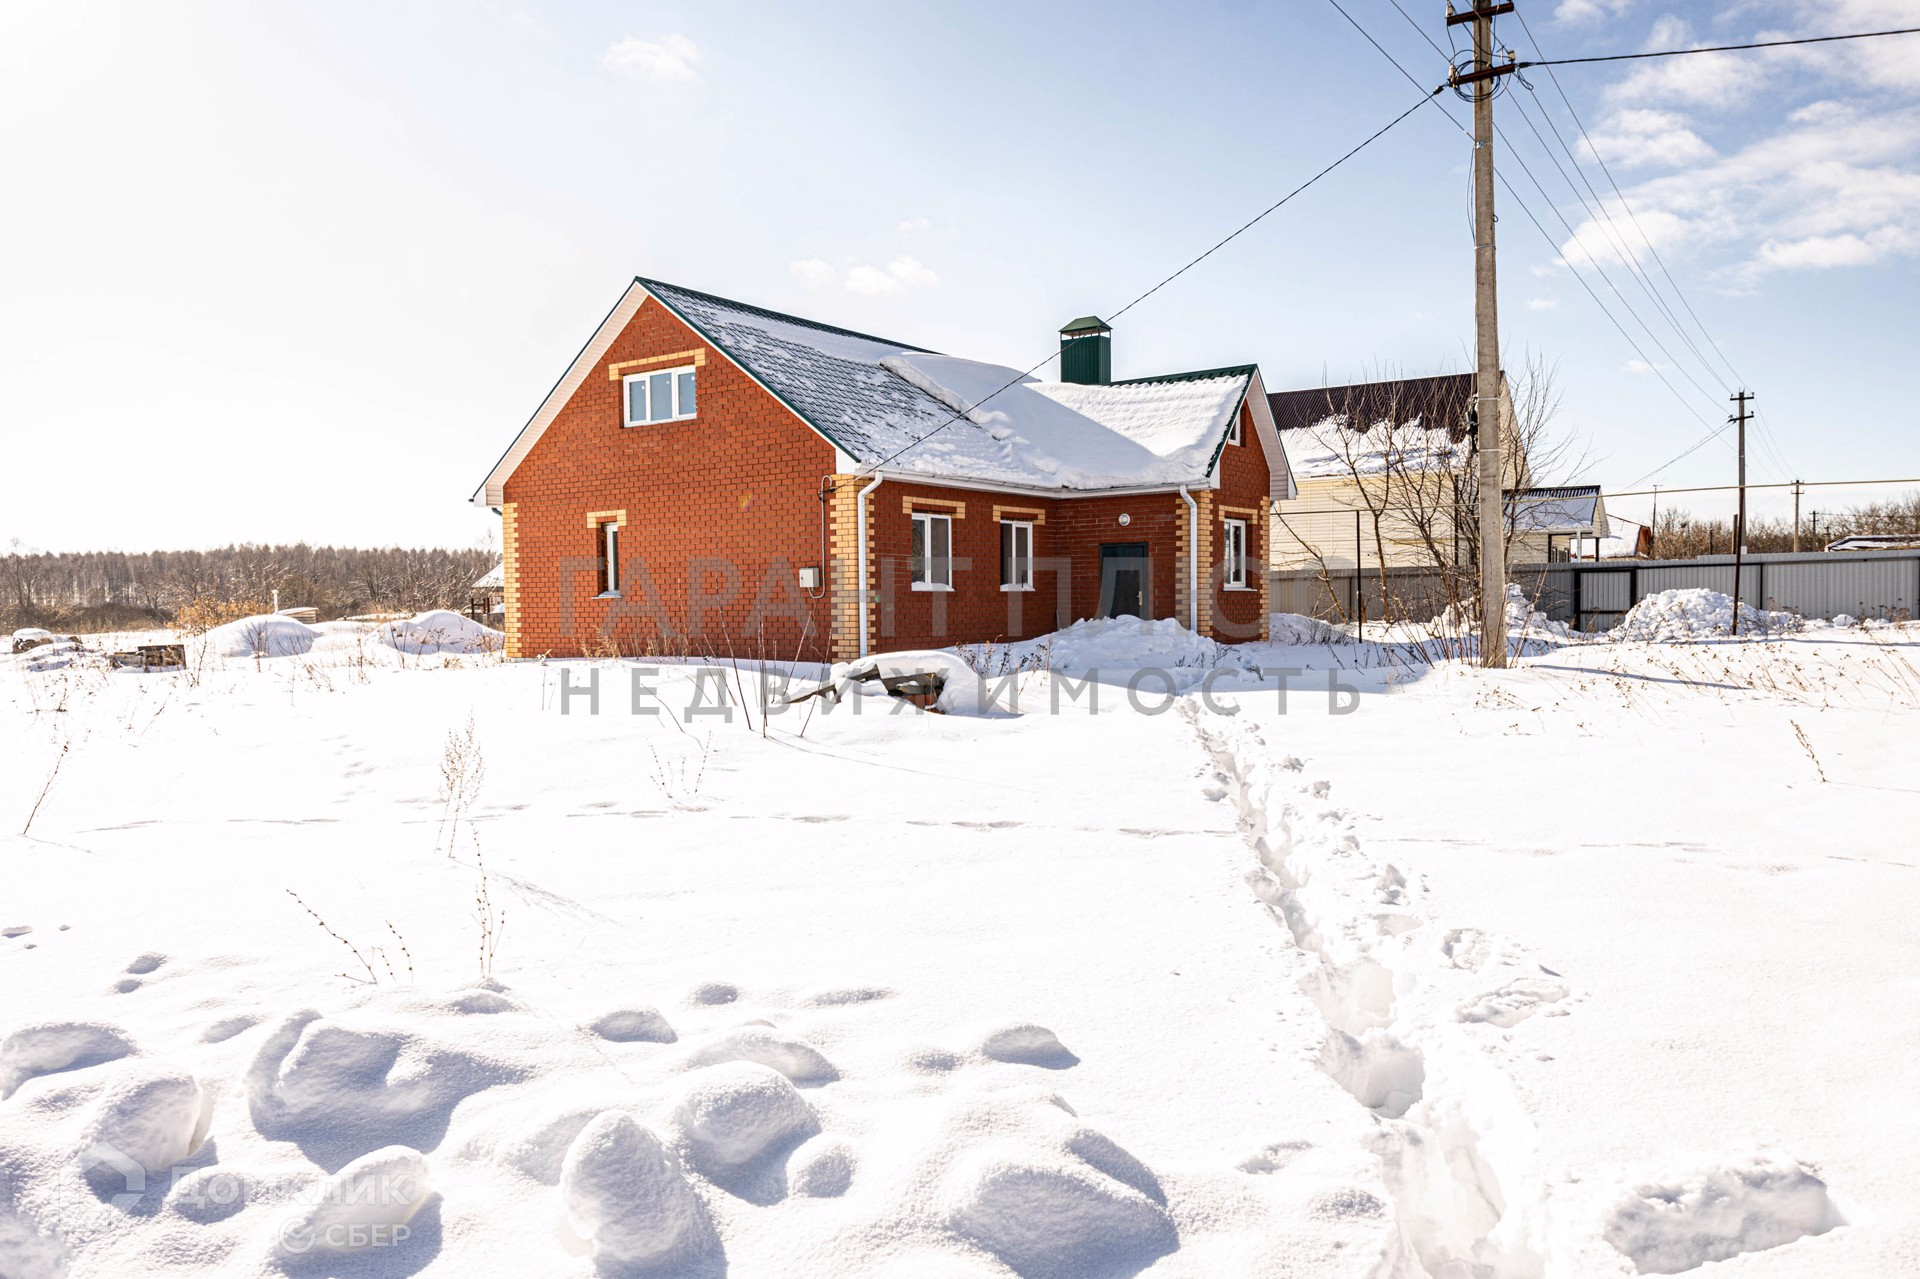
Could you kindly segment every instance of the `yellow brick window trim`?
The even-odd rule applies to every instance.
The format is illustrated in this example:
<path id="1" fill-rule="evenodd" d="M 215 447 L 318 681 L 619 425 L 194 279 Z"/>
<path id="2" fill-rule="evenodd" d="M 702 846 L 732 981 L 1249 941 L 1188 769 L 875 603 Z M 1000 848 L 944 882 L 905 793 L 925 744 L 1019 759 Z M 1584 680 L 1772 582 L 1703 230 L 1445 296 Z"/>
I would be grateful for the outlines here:
<path id="1" fill-rule="evenodd" d="M 610 521 L 624 531 L 628 521 L 627 510 L 617 510 L 588 512 L 586 518 L 586 525 L 589 530 L 597 530 Z"/>
<path id="2" fill-rule="evenodd" d="M 706 361 L 706 350 L 702 348 L 610 364 L 608 370 L 610 380 L 617 382 L 630 373 L 643 368 L 662 365 L 691 363 L 697 367 L 703 367 Z"/>
<path id="3" fill-rule="evenodd" d="M 1263 513 L 1260 508 L 1249 508 L 1221 505 L 1215 509 L 1224 516 L 1249 519 L 1258 519 Z"/>
<path id="4" fill-rule="evenodd" d="M 1046 510 L 1039 508 L 1026 508 L 996 505 L 992 508 L 994 521 L 999 522 L 1006 519 L 1023 519 L 1038 525 L 1046 524 Z"/>
<path id="5" fill-rule="evenodd" d="M 967 505 L 962 501 L 906 496 L 903 499 L 903 512 L 910 515 L 918 511 L 924 511 L 930 513 L 945 513 L 956 519 L 965 518 Z"/>

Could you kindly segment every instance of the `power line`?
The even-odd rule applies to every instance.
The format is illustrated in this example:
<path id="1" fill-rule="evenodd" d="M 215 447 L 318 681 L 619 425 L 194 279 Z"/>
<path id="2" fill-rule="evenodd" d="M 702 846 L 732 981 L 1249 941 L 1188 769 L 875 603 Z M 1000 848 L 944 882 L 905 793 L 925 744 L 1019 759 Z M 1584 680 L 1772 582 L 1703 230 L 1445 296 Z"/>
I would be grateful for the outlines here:
<path id="1" fill-rule="evenodd" d="M 1366 138 L 1192 259 L 1112 313 L 1111 319 L 1116 320 L 1193 268 L 1339 167 L 1405 120 L 1442 90 L 1435 88 Z M 1020 382 L 1059 355 L 1054 351 L 960 413 L 955 413 L 925 433 L 869 467 L 862 473 L 870 473 L 887 464 Z"/>
<path id="2" fill-rule="evenodd" d="M 1739 44 L 1550 60 L 1541 60 L 1517 63 L 1519 68 L 1600 63 L 1721 52 L 1728 52 L 1831 42 L 1920 33 L 1920 27 L 1815 37 L 1808 37 Z"/>
<path id="3" fill-rule="evenodd" d="M 1586 179 L 1577 159 L 1553 122 L 1542 108 L 1541 117 L 1560 144 L 1561 150 L 1567 154 L 1568 159 L 1573 165 L 1576 172 L 1581 174 L 1581 180 L 1593 198 L 1593 203 L 1589 204 L 1585 197 L 1581 196 L 1579 188 L 1567 174 L 1565 168 L 1560 165 L 1558 158 L 1547 144 L 1545 138 L 1534 123 L 1531 116 L 1522 108 L 1521 113 L 1522 117 L 1539 142 L 1543 149 L 1573 193 L 1575 197 L 1581 204 L 1594 224 L 1606 234 L 1620 256 L 1630 275 L 1640 284 L 1642 289 L 1667 321 L 1674 329 L 1676 333 L 1700 362 L 1703 368 L 1707 370 L 1709 376 L 1715 380 L 1720 381 L 1717 373 L 1712 368 L 1710 363 L 1698 349 L 1665 302 L 1659 295 L 1657 290 L 1652 287 L 1650 282 L 1635 261 L 1635 256 L 1618 233 L 1612 229 L 1612 217 L 1605 209 L 1605 203 Z M 1388 0 L 1407 22 L 1435 51 L 1444 57 L 1448 56 L 1425 30 L 1407 11 L 1398 0 Z M 1636 321 L 1641 323 L 1643 329 L 1647 329 L 1649 338 L 1658 344 L 1658 340 L 1644 322 L 1639 320 L 1637 313 L 1633 313 L 1630 305 L 1622 295 L 1622 304 L 1628 306 L 1630 313 L 1635 315 Z M 1596 270 L 1600 270 L 1598 262 L 1588 250 L 1582 245 L 1583 251 L 1586 251 Z M 1704 394 L 1708 392 L 1696 380 L 1693 385 Z M 1568 230 L 1570 238 L 1578 238 L 1569 225 Z M 1524 160 L 1520 159 L 1516 152 L 1515 158 L 1526 169 Z M 1547 198 L 1550 205 L 1552 201 L 1542 188 L 1543 198 Z M 1662 345 L 1663 353 L 1667 353 L 1669 360 L 1673 358 L 1670 352 L 1666 352 Z M 1536 43 L 1535 48 L 1536 53 L 1541 51 Z M 1728 389 L 1723 381 L 1722 389 Z M 1515 98 L 1517 105 L 1522 100 Z M 1502 133 L 1502 142 L 1507 141 Z M 1565 219 L 1561 220 L 1565 226 Z M 1609 279 L 1609 286 L 1613 287 Z M 1526 83 L 1523 77 L 1522 84 Z M 1619 294 L 1616 287 L 1614 291 Z M 1530 170 L 1528 175 L 1532 177 Z M 1536 187 L 1540 184 L 1536 181 Z M 1530 30 L 1528 34 L 1531 39 Z M 1530 85 L 1526 86 L 1531 89 Z"/>
<path id="4" fill-rule="evenodd" d="M 1828 481 L 1792 481 L 1777 483 L 1748 484 L 1747 489 L 1776 489 L 1859 486 L 1882 487 L 1920 484 L 1920 478 Z M 1652 495 L 1663 496 L 1680 493 L 1724 492 L 1737 490 L 1740 485 L 1677 487 L 1613 492 L 1606 494 L 1608 499 Z"/>
<path id="5" fill-rule="evenodd" d="M 1700 317 L 1640 221 L 1635 210 L 1609 168 L 1549 62 L 1542 62 L 1553 85 L 1593 158 L 1674 295 L 1734 381 L 1744 385 L 1749 383 L 1734 367 Z M 1786 474 L 1792 474 L 1794 470 L 1762 410 L 1759 418 L 1761 438 L 1764 446 Z M 1544 50 L 1521 11 L 1516 8 L 1515 14 L 1536 54 L 1545 59 Z M 1585 182 L 1584 170 L 1575 159 L 1575 166 Z M 1604 209 L 1605 203 L 1595 191 L 1595 200 Z M 1542 106 L 1542 115 L 1551 123 Z"/>
<path id="6" fill-rule="evenodd" d="M 1533 224 L 1562 263 L 1567 266 L 1573 277 L 1594 301 L 1596 305 L 1615 327 L 1640 359 L 1660 380 L 1688 412 L 1703 425 L 1708 425 L 1706 417 L 1685 398 L 1654 362 L 1649 358 L 1609 308 L 1602 301 L 1578 270 L 1568 260 L 1552 237 L 1502 172 L 1497 172 L 1496 177 Z M 1331 5 L 1384 57 L 1407 79 L 1417 87 L 1421 83 L 1387 50 L 1336 0 L 1328 0 Z M 1468 133 L 1443 105 L 1434 100 L 1434 104 L 1454 127 L 1464 133 Z M 1538 179 L 1534 178 L 1522 159 L 1516 155 L 1515 159 L 1534 181 L 1536 186 L 1540 186 Z M 1542 195 L 1551 202 L 1541 187 Z M 1645 328 L 1644 320 L 1639 322 Z M 1617 286 L 1613 286 L 1617 295 Z M 1629 306 L 1629 313 L 1634 314 Z M 1637 322 L 1639 317 L 1635 314 Z"/>

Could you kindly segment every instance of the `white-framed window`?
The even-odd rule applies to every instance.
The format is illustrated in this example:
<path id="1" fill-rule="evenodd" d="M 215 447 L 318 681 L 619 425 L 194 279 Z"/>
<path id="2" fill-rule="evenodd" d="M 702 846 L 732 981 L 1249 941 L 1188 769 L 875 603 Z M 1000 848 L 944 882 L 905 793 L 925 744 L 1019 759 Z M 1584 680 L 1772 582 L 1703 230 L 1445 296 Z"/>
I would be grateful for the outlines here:
<path id="1" fill-rule="evenodd" d="M 1223 523 L 1222 560 L 1224 575 L 1223 586 L 1228 589 L 1248 589 L 1248 522 L 1242 519 L 1225 519 Z"/>
<path id="2" fill-rule="evenodd" d="M 696 415 L 696 368 L 689 366 L 630 374 L 623 379 L 625 426 L 632 427 L 662 422 L 691 419 Z"/>
<path id="3" fill-rule="evenodd" d="M 1228 444 L 1237 446 L 1242 444 L 1242 428 L 1241 413 L 1236 412 L 1231 422 L 1227 439 Z"/>
<path id="4" fill-rule="evenodd" d="M 1001 590 L 1033 590 L 1033 525 L 1032 521 L 1002 520 L 1000 524 L 1001 556 Z"/>
<path id="5" fill-rule="evenodd" d="M 926 512 L 914 512 L 912 516 L 911 569 L 911 590 L 951 590 L 952 586 L 951 522 L 949 515 Z"/>
<path id="6" fill-rule="evenodd" d="M 620 595 L 619 582 L 619 545 L 620 527 L 617 520 L 609 519 L 600 524 L 600 536 L 602 561 L 600 579 L 602 596 L 616 596 Z"/>

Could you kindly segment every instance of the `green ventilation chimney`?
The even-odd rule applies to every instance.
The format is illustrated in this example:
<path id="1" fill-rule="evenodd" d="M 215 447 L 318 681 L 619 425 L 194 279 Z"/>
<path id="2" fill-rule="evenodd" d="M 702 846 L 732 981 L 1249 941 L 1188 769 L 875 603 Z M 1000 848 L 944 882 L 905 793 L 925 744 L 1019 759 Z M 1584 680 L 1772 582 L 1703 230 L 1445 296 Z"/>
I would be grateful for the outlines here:
<path id="1" fill-rule="evenodd" d="M 1111 327 L 1096 316 L 1086 316 L 1071 321 L 1060 330 L 1061 344 L 1061 378 L 1063 382 L 1083 384 L 1105 384 L 1111 381 Z"/>

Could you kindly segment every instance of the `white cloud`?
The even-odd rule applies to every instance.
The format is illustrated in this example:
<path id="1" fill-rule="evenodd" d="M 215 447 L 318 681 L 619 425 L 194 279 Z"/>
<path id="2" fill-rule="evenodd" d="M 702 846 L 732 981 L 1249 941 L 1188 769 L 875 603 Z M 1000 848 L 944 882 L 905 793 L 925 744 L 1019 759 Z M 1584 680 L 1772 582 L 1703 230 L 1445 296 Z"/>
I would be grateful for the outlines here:
<path id="1" fill-rule="evenodd" d="M 1856 234 L 1808 237 L 1795 241 L 1769 240 L 1761 245 L 1757 257 L 1758 266 L 1771 270 L 1816 269 L 1868 265 L 1883 256 L 1883 250 L 1868 239 Z"/>
<path id="2" fill-rule="evenodd" d="M 1624 371 L 1638 375 L 1654 372 L 1659 367 L 1637 358 L 1627 360 L 1623 367 Z"/>
<path id="3" fill-rule="evenodd" d="M 1709 53 L 1644 61 L 1605 91 L 1609 101 L 1637 106 L 1653 104 L 1678 104 L 1726 110 L 1742 104 L 1769 80 L 1769 64 L 1763 59 L 1741 54 Z M 1710 42 L 1693 40 L 1688 24 L 1669 14 L 1656 20 L 1644 47 L 1648 51 L 1696 47 Z"/>
<path id="4" fill-rule="evenodd" d="M 929 230 L 932 225 L 931 220 L 924 215 L 899 222 L 898 231 L 903 234 L 909 234 Z"/>
<path id="5" fill-rule="evenodd" d="M 1554 12 L 1555 22 L 1582 23 L 1594 22 L 1618 16 L 1633 6 L 1636 0 L 1562 0 Z"/>
<path id="6" fill-rule="evenodd" d="M 687 82 L 699 78 L 694 65 L 700 58 L 700 51 L 693 41 L 678 33 L 666 35 L 656 42 L 630 36 L 610 46 L 603 56 L 603 65 L 609 70 L 624 74 L 637 75 L 660 82 Z"/>
<path id="7" fill-rule="evenodd" d="M 849 291 L 869 295 L 880 295 L 912 288 L 930 287 L 939 283 L 937 274 L 910 255 L 902 254 L 897 256 L 884 268 L 864 264 L 856 266 L 848 272 L 845 286 Z"/>
<path id="8" fill-rule="evenodd" d="M 822 259 L 795 260 L 789 263 L 789 271 L 809 289 L 818 289 L 830 285 L 834 280 L 836 273 L 833 267 Z"/>
<path id="9" fill-rule="evenodd" d="M 1547 296 L 1528 298 L 1525 304 L 1528 310 L 1538 312 L 1557 310 L 1559 306 L 1559 301 L 1557 297 Z"/>
<path id="10" fill-rule="evenodd" d="M 1592 146 L 1602 159 L 1614 165 L 1629 168 L 1657 165 L 1667 167 L 1696 163 L 1714 156 L 1714 150 L 1688 126 L 1685 117 L 1673 112 L 1648 109 L 1625 109 L 1612 112 L 1592 138 Z"/>

